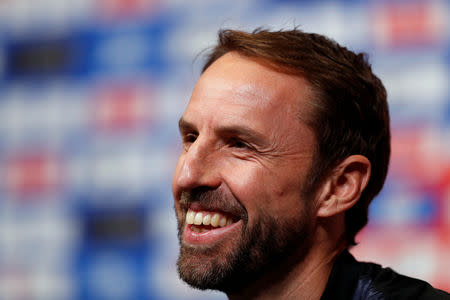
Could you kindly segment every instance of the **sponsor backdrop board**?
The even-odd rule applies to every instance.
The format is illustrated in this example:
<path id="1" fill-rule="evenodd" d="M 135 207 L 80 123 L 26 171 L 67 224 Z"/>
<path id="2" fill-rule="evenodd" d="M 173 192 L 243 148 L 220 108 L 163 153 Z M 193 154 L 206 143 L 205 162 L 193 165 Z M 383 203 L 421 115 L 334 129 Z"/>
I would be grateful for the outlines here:
<path id="1" fill-rule="evenodd" d="M 392 122 L 393 149 L 390 170 L 385 188 L 372 204 L 369 226 L 358 236 L 359 245 L 351 250 L 358 258 L 374 260 L 409 275 L 422 278 L 443 289 L 450 290 L 450 184 L 449 1 L 286 1 L 230 1 L 94 0 L 67 1 L 61 0 L 5 0 L 0 2 L 0 299 L 106 299 L 225 299 L 224 295 L 213 292 L 200 292 L 189 288 L 178 279 L 175 266 L 178 248 L 170 185 L 172 172 L 180 149 L 177 125 L 199 73 L 202 58 L 194 59 L 198 53 L 215 42 L 218 28 L 253 29 L 260 26 L 274 29 L 298 27 L 304 30 L 325 34 L 354 50 L 369 53 L 375 72 L 384 82 L 388 91 Z"/>

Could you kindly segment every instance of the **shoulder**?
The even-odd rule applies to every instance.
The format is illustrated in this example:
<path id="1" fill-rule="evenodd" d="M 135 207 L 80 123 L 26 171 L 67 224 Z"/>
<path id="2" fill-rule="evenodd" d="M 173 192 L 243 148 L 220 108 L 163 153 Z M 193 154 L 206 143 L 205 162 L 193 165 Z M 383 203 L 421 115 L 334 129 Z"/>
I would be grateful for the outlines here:
<path id="1" fill-rule="evenodd" d="M 365 299 L 369 300 L 376 299 L 384 300 L 393 299 L 399 300 L 404 299 L 440 299 L 438 300 L 450 299 L 450 295 L 444 292 L 434 288 L 428 283 L 424 281 L 406 276 L 398 273 L 389 268 L 384 268 L 377 264 L 357 262 L 360 271 L 357 284 L 355 290 L 353 300 L 361 300 Z"/>
<path id="2" fill-rule="evenodd" d="M 450 300 L 450 294 L 434 288 L 426 282 L 421 280 L 402 275 L 389 268 L 384 268 L 377 264 L 365 262 L 358 262 L 354 258 L 348 251 L 344 251 L 336 259 L 325 290 L 321 300 L 333 299 L 360 300 L 394 300 L 411 299 Z"/>

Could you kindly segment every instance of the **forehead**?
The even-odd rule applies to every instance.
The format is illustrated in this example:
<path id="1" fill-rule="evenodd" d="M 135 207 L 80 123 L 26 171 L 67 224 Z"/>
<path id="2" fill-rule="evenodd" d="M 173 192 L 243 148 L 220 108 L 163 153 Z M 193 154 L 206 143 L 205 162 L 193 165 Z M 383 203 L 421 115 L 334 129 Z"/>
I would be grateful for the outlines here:
<path id="1" fill-rule="evenodd" d="M 231 52 L 226 54 L 213 63 L 201 76 L 195 87 L 186 112 L 185 118 L 192 114 L 196 117 L 222 109 L 234 110 L 236 115 L 244 114 L 249 118 L 255 117 L 263 118 L 265 114 L 272 115 L 282 114 L 286 117 L 290 116 L 296 119 L 307 113 L 309 107 L 308 103 L 311 93 L 310 85 L 303 77 L 282 73 L 271 68 L 266 64 L 256 59 L 244 57 L 235 52 Z"/>

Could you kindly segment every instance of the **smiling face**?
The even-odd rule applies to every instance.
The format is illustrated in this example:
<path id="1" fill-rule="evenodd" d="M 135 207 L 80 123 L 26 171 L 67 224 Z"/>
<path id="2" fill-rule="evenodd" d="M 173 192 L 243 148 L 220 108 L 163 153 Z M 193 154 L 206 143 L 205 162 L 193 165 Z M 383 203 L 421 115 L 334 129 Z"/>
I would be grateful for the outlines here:
<path id="1" fill-rule="evenodd" d="M 308 114 L 307 102 L 311 93 L 308 83 L 300 77 L 277 72 L 255 60 L 243 57 L 232 52 L 221 57 L 205 71 L 196 85 L 186 111 L 180 121 L 180 129 L 183 147 L 175 172 L 172 185 L 179 230 L 179 237 L 181 246 L 178 267 L 180 275 L 189 284 L 202 289 L 217 289 L 227 292 L 235 291 L 257 279 L 256 275 L 280 265 L 285 261 L 307 251 L 314 221 L 312 200 L 303 197 L 305 184 L 312 162 L 315 140 L 312 130 L 299 119 Z"/>

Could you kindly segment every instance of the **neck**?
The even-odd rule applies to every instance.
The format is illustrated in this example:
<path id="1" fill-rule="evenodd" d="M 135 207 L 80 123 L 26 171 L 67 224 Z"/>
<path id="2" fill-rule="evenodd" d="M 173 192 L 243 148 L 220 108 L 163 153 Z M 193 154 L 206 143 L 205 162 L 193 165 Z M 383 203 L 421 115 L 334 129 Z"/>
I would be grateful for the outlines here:
<path id="1" fill-rule="evenodd" d="M 313 245 L 298 263 L 293 263 L 295 258 L 288 259 L 274 270 L 265 274 L 251 285 L 235 294 L 228 294 L 229 300 L 252 299 L 256 300 L 275 299 L 286 299 L 319 300 L 325 288 L 335 260 L 338 254 L 347 247 L 341 239 L 330 245 L 329 240 L 322 240 L 317 240 Z"/>

